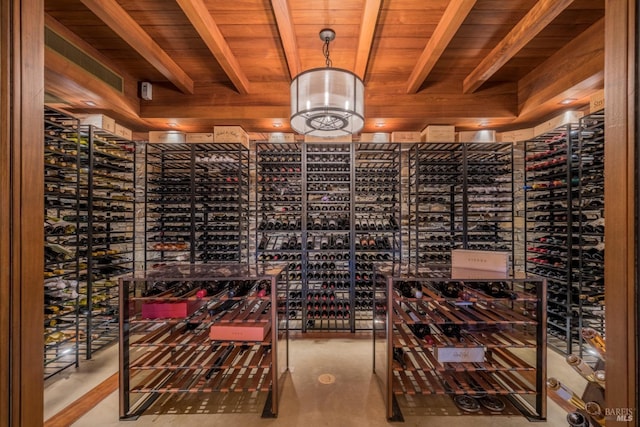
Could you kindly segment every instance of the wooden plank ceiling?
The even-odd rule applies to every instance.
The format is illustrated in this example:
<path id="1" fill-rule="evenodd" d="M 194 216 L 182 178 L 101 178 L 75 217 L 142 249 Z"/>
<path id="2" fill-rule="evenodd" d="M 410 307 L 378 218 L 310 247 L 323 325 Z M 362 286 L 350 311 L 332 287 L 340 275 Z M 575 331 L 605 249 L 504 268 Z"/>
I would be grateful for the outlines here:
<path id="1" fill-rule="evenodd" d="M 46 91 L 64 101 L 60 106 L 75 112 L 102 112 L 113 116 L 136 131 L 177 129 L 189 132 L 210 132 L 213 125 L 240 125 L 253 134 L 289 130 L 289 87 L 292 77 L 304 70 L 325 66 L 319 31 L 328 26 L 338 34 L 330 46 L 333 66 L 355 72 L 365 80 L 365 132 L 418 131 L 431 124 L 455 124 L 459 130 L 485 127 L 501 131 L 531 126 L 567 108 L 583 108 L 591 94 L 604 86 L 604 0 L 143 0 L 45 0 L 48 27 L 124 78 L 124 88 L 121 94 L 50 48 L 45 50 Z M 137 85 L 144 81 L 153 83 L 153 100 L 147 101 L 138 98 Z M 559 103 L 565 99 L 572 99 L 567 106 Z"/>

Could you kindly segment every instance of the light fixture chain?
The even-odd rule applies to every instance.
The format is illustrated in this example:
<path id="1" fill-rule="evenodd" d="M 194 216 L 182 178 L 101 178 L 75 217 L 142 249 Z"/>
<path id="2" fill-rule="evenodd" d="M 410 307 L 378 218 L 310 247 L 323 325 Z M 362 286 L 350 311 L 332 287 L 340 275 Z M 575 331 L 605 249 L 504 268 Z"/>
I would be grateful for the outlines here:
<path id="1" fill-rule="evenodd" d="M 330 67 L 332 66 L 332 62 L 329 56 L 330 55 L 329 48 L 330 41 L 331 41 L 329 37 L 327 37 L 323 46 L 323 53 L 325 57 L 325 59 L 326 67 Z"/>

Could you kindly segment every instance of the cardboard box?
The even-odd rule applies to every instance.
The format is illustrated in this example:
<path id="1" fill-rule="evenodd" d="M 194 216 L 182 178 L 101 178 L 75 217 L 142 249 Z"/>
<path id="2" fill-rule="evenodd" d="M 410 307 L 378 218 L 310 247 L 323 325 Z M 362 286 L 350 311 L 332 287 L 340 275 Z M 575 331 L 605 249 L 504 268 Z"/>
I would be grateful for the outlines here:
<path id="1" fill-rule="evenodd" d="M 484 347 L 466 347 L 462 348 L 454 347 L 441 347 L 435 349 L 436 357 L 439 363 L 480 363 L 485 361 L 485 351 Z"/>
<path id="2" fill-rule="evenodd" d="M 216 323 L 210 327 L 210 339 L 216 341 L 249 341 L 256 342 L 263 341 L 271 329 L 271 322 L 256 322 L 252 323 L 248 322 L 230 322 L 228 323 Z"/>
<path id="3" fill-rule="evenodd" d="M 544 122 L 539 125 L 534 127 L 534 137 L 541 135 L 554 130 L 559 127 L 564 125 L 571 124 L 577 124 L 584 114 L 582 112 L 572 111 L 568 111 Z"/>
<path id="4" fill-rule="evenodd" d="M 448 125 L 430 125 L 425 128 L 421 133 L 421 142 L 455 142 L 455 127 Z"/>
<path id="5" fill-rule="evenodd" d="M 185 141 L 188 143 L 213 143 L 214 141 L 214 135 L 211 131 L 211 133 L 186 133 L 186 136 Z"/>
<path id="6" fill-rule="evenodd" d="M 214 143 L 241 143 L 245 148 L 249 148 L 249 137 L 247 133 L 243 130 L 241 126 L 214 126 Z"/>
<path id="7" fill-rule="evenodd" d="M 374 133 L 362 133 L 360 136 L 360 142 L 365 143 L 373 142 L 374 143 L 386 143 L 390 142 L 390 134 L 382 132 L 376 132 Z"/>
<path id="8" fill-rule="evenodd" d="M 415 143 L 420 142 L 420 132 L 392 132 L 391 137 L 391 142 L 398 143 Z"/>
<path id="9" fill-rule="evenodd" d="M 508 271 L 509 261 L 509 252 L 491 251 L 485 251 L 461 249 L 455 249 L 451 251 L 451 264 L 452 268 L 460 268 L 476 270 L 499 272 L 505 273 Z"/>
<path id="10" fill-rule="evenodd" d="M 600 90 L 594 94 L 590 97 L 590 104 L 589 113 L 594 113 L 600 111 L 605 108 L 605 95 L 604 90 Z"/>
<path id="11" fill-rule="evenodd" d="M 141 308 L 142 312 L 141 314 L 143 318 L 152 319 L 180 318 L 184 318 L 191 315 L 207 302 L 203 300 L 193 300 L 189 301 L 167 302 L 157 302 L 143 303 Z"/>
<path id="12" fill-rule="evenodd" d="M 186 139 L 185 133 L 178 131 L 149 131 L 149 143 L 184 143 Z"/>
<path id="13" fill-rule="evenodd" d="M 308 135 L 304 135 L 304 142 L 331 143 L 352 142 L 352 135 L 347 135 L 337 137 L 329 138 Z"/>
<path id="14" fill-rule="evenodd" d="M 92 125 L 104 130 L 115 134 L 116 128 L 116 123 L 114 119 L 110 117 L 100 114 L 91 114 L 87 115 L 79 115 L 78 117 L 82 125 Z"/>
<path id="15" fill-rule="evenodd" d="M 456 140 L 458 142 L 485 142 L 489 143 L 496 142 L 496 135 L 495 130 L 482 129 L 484 130 L 472 131 L 464 131 L 458 132 Z"/>
<path id="16" fill-rule="evenodd" d="M 293 133 L 275 132 L 271 132 L 273 133 L 269 133 L 269 137 L 268 142 L 277 143 L 290 143 L 295 142 L 295 138 Z"/>
<path id="17" fill-rule="evenodd" d="M 116 123 L 115 125 L 115 129 L 114 134 L 128 140 L 132 140 L 133 138 L 132 131 L 129 129 L 121 125 Z"/>

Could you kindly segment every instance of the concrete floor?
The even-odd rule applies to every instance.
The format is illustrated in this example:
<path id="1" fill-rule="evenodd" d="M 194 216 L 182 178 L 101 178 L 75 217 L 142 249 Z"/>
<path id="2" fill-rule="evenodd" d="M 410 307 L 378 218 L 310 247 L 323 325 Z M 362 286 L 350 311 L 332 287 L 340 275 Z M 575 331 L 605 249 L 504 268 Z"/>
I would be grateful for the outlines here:
<path id="1" fill-rule="evenodd" d="M 303 338 L 292 341 L 290 347 L 290 373 L 286 374 L 279 415 L 277 419 L 264 419 L 260 418 L 265 395 L 245 396 L 236 392 L 231 396 L 224 396 L 213 406 L 202 403 L 202 397 L 193 396 L 191 401 L 183 402 L 180 411 L 174 411 L 170 405 L 155 405 L 136 421 L 118 421 L 118 393 L 114 392 L 73 425 L 92 427 L 101 426 L 223 426 L 227 427 L 268 426 L 313 427 L 320 426 L 343 427 L 412 426 L 449 427 L 465 426 L 482 427 L 496 426 L 501 427 L 532 426 L 524 416 L 412 416 L 413 409 L 404 409 L 405 423 L 390 423 L 386 420 L 383 396 L 376 378 L 372 372 L 372 345 L 369 339 L 346 338 L 318 339 Z M 79 369 L 46 384 L 45 393 L 45 421 L 87 391 L 117 371 L 117 346 L 102 351 L 92 361 L 84 361 Z M 571 370 L 560 355 L 549 350 L 548 376 L 556 376 L 580 394 L 586 385 L 584 380 Z M 566 413 L 549 400 L 547 421 L 535 425 L 566 426 Z M 335 379 L 331 384 L 325 384 L 327 379 Z"/>

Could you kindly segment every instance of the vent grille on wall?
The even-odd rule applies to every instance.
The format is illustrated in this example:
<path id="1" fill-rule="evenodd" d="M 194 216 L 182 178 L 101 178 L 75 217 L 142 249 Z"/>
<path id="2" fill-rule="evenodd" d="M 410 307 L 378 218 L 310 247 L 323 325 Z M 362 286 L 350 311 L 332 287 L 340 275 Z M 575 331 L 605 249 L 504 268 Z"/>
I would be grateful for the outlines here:
<path id="1" fill-rule="evenodd" d="M 100 80 L 122 93 L 123 91 L 123 78 L 67 40 L 49 28 L 45 26 L 45 46 L 51 49 L 82 68 Z"/>

